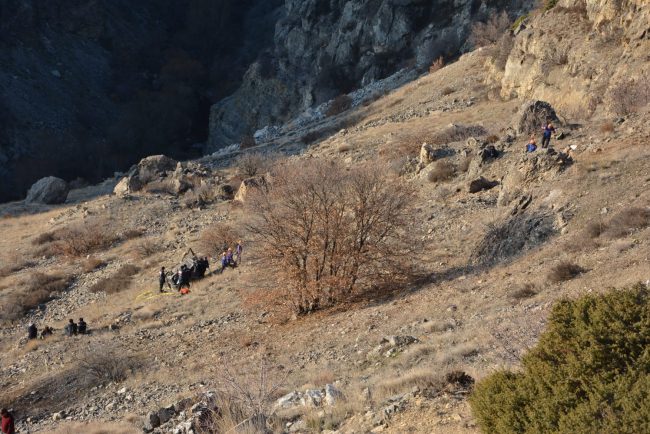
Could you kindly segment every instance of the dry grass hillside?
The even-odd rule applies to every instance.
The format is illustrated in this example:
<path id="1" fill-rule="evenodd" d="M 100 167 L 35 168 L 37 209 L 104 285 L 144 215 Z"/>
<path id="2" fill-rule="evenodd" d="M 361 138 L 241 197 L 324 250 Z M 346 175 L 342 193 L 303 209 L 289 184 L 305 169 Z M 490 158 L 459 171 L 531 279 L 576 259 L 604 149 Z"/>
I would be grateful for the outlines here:
<path id="1" fill-rule="evenodd" d="M 412 188 L 412 211 L 402 229 L 415 239 L 414 250 L 396 259 L 419 270 L 416 277 L 388 287 L 380 285 L 334 305 L 297 317 L 280 303 L 271 253 L 245 229 L 252 210 L 247 201 L 213 200 L 194 207 L 178 195 L 143 191 L 124 198 L 105 193 L 111 184 L 74 191 L 65 205 L 40 208 L 19 203 L 0 205 L 0 319 L 3 323 L 0 346 L 0 405 L 13 409 L 23 432 L 141 432 L 150 413 L 175 403 L 172 420 L 154 432 L 183 432 L 182 422 L 194 413 L 196 396 L 216 390 L 223 409 L 233 409 L 226 397 L 256 395 L 252 401 L 265 408 L 285 393 L 334 385 L 346 396 L 331 406 L 299 406 L 274 412 L 269 424 L 275 432 L 402 433 L 478 433 L 466 399 L 470 385 L 461 372 L 477 380 L 502 367 L 517 367 L 523 353 L 536 343 L 554 301 L 650 280 L 650 130 L 647 105 L 621 118 L 605 111 L 571 115 L 571 122 L 559 126 L 563 139 L 552 139 L 552 147 L 567 154 L 566 160 L 542 150 L 525 155 L 526 136 L 514 134 L 523 100 L 500 100 L 494 92 L 492 50 L 483 48 L 360 107 L 332 117 L 318 127 L 326 131 L 345 126 L 306 145 L 296 137 L 283 137 L 273 150 L 295 154 L 290 157 L 274 155 L 274 160 L 335 160 L 348 167 L 370 166 L 384 172 L 397 189 Z M 245 240 L 242 265 L 194 282 L 188 295 L 158 292 L 157 275 L 160 266 L 176 267 L 188 248 L 212 257 L 224 238 Z M 205 159 L 213 177 L 237 186 L 245 176 L 235 166 Z M 68 338 L 61 334 L 68 318 L 85 318 L 92 333 Z M 29 322 L 55 327 L 54 335 L 43 340 L 25 341 Z M 420 165 L 422 143 L 429 143 L 433 161 Z M 483 147 L 493 144 L 498 156 L 484 157 Z M 260 377 L 268 377 L 267 386 L 277 382 L 279 387 L 260 387 Z M 237 425 L 239 408 L 231 414 L 230 427 Z M 213 432 L 226 432 L 227 420 Z"/>

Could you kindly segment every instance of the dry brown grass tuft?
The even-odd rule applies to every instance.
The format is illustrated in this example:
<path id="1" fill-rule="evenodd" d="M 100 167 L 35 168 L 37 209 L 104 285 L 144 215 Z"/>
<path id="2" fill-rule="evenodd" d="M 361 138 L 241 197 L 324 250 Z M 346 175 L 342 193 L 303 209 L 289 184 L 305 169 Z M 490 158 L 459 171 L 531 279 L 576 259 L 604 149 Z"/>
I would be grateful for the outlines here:
<path id="1" fill-rule="evenodd" d="M 552 268 L 549 272 L 547 276 L 548 280 L 553 283 L 558 283 L 570 280 L 578 276 L 586 271 L 585 269 L 578 265 L 567 261 L 563 261 Z"/>
<path id="2" fill-rule="evenodd" d="M 451 94 L 455 92 L 455 89 L 451 87 L 446 87 L 442 89 L 441 94 L 442 96 L 446 96 Z"/>
<path id="3" fill-rule="evenodd" d="M 102 292 L 109 294 L 114 294 L 125 290 L 129 288 L 134 275 L 138 273 L 139 269 L 136 265 L 127 264 L 122 266 L 117 272 L 107 278 L 100 280 L 88 289 L 93 293 Z"/>
<path id="4" fill-rule="evenodd" d="M 434 166 L 427 176 L 428 181 L 436 183 L 448 181 L 452 179 L 455 175 L 455 168 L 453 164 L 449 161 L 445 160 L 441 160 L 434 163 Z"/>
<path id="5" fill-rule="evenodd" d="M 70 226 L 59 231 L 56 234 L 57 241 L 51 244 L 51 252 L 71 257 L 83 256 L 97 251 L 108 249 L 115 243 L 121 240 L 120 235 L 114 230 L 114 222 L 108 219 L 102 218 L 98 218 L 87 222 Z"/>
<path id="6" fill-rule="evenodd" d="M 81 268 L 84 273 L 89 273 L 105 267 L 107 264 L 107 262 L 103 260 L 96 257 L 90 257 L 81 263 Z"/>
<path id="7" fill-rule="evenodd" d="M 148 239 L 143 240 L 134 246 L 133 253 L 134 257 L 141 260 L 148 258 L 153 255 L 161 251 L 160 240 L 148 238 Z"/>
<path id="8" fill-rule="evenodd" d="M 100 344 L 89 348 L 84 357 L 79 362 L 77 376 L 88 379 L 87 384 L 97 384 L 118 383 L 124 381 L 131 375 L 143 364 L 139 357 L 133 356 L 126 356 L 125 352 L 109 346 L 105 344 Z"/>
<path id="9" fill-rule="evenodd" d="M 429 73 L 433 73 L 441 69 L 445 66 L 445 62 L 443 57 L 441 55 L 440 57 L 433 61 L 429 68 Z"/>
<path id="10" fill-rule="evenodd" d="M 441 389 L 444 385 L 444 379 L 439 373 L 439 369 L 433 368 L 418 368 L 411 370 L 400 376 L 392 379 L 381 382 L 377 385 L 378 397 L 381 399 L 408 391 L 416 387 L 421 390 L 429 390 L 436 391 Z"/>
<path id="11" fill-rule="evenodd" d="M 201 234 L 197 244 L 198 250 L 204 254 L 211 255 L 213 254 L 220 255 L 224 243 L 233 248 L 236 243 L 242 236 L 241 229 L 224 222 L 218 222 L 205 229 Z"/>
<path id="12" fill-rule="evenodd" d="M 646 208 L 634 207 L 622 211 L 612 218 L 607 226 L 606 235 L 607 235 L 613 238 L 620 238 L 628 235 L 633 232 L 650 226 L 650 209 Z"/>
<path id="13" fill-rule="evenodd" d="M 510 298 L 517 300 L 521 300 L 533 297 L 537 294 L 537 290 L 534 284 L 530 283 L 525 284 L 520 286 L 509 293 Z"/>
<path id="14" fill-rule="evenodd" d="M 56 240 L 56 234 L 51 231 L 47 231 L 49 232 L 44 232 L 40 234 L 32 240 L 32 245 L 38 246 L 41 245 L 45 244 L 50 243 Z"/>

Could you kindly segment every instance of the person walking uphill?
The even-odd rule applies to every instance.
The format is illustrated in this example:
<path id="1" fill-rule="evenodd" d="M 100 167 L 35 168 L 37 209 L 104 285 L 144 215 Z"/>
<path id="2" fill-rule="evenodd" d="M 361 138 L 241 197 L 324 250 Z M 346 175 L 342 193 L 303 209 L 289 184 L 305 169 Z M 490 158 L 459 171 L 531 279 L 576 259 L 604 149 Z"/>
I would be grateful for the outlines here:
<path id="1" fill-rule="evenodd" d="M 542 127 L 543 131 L 542 148 L 546 148 L 550 146 L 550 142 L 551 136 L 554 132 L 555 134 L 555 129 L 552 123 L 548 122 L 546 126 Z"/>
<path id="2" fill-rule="evenodd" d="M 16 433 L 15 429 L 15 425 L 13 415 L 5 408 L 0 409 L 1 423 L 1 429 L 3 434 L 14 434 Z"/>
<path id="3" fill-rule="evenodd" d="M 242 240 L 238 240 L 236 245 L 235 248 L 235 255 L 237 264 L 240 265 L 241 263 L 241 258 L 243 250 Z"/>

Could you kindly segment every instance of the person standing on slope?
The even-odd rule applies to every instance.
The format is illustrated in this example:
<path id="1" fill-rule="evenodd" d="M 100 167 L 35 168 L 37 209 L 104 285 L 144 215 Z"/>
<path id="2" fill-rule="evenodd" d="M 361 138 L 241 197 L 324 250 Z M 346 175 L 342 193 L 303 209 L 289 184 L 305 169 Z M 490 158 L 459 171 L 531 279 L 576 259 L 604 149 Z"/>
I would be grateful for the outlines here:
<path id="1" fill-rule="evenodd" d="M 1 423 L 1 429 L 3 434 L 14 434 L 16 433 L 15 429 L 14 416 L 5 408 L 0 409 Z"/>
<path id="2" fill-rule="evenodd" d="M 547 126 L 542 127 L 543 133 L 542 148 L 546 148 L 550 146 L 551 135 L 556 131 L 553 125 L 549 120 L 546 125 Z"/>

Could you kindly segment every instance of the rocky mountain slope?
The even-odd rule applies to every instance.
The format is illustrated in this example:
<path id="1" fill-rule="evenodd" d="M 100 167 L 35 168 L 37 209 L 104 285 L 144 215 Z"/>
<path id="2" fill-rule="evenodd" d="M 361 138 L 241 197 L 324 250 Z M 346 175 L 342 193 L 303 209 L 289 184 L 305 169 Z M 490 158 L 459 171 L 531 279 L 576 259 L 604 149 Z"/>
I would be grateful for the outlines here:
<path id="1" fill-rule="evenodd" d="M 491 2 L 436 0 L 421 1 L 245 0 L 139 1 L 136 5 L 123 1 L 105 2 L 68 0 L 52 3 L 23 0 L 9 0 L 0 5 L 0 166 L 0 201 L 22 198 L 30 184 L 42 176 L 58 176 L 69 181 L 79 177 L 95 182 L 129 166 L 145 155 L 163 152 L 182 158 L 197 154 L 206 140 L 210 150 L 229 145 L 260 128 L 288 120 L 305 109 L 389 75 L 403 67 L 426 67 L 438 56 L 453 57 L 470 46 L 465 42 L 471 22 L 486 19 L 491 11 L 506 9 L 514 18 L 532 4 L 530 0 L 506 0 Z"/>
<path id="2" fill-rule="evenodd" d="M 296 318 L 268 300 L 275 289 L 272 265 L 242 224 L 251 212 L 241 188 L 236 202 L 233 197 L 247 175 L 234 160 L 243 153 L 237 148 L 179 164 L 161 157 L 147 158 L 125 178 L 110 178 L 100 185 L 72 190 L 65 205 L 49 206 L 19 202 L 0 206 L 0 317 L 4 325 L 0 332 L 0 405 L 14 409 L 20 429 L 29 432 L 116 432 L 195 433 L 228 408 L 233 387 L 258 393 L 262 377 L 281 385 L 262 399 L 275 433 L 479 433 L 466 399 L 474 381 L 504 367 L 518 367 L 522 356 L 537 340 L 555 301 L 641 282 L 649 286 L 650 230 L 649 101 L 637 99 L 644 82 L 633 80 L 647 69 L 647 33 L 614 52 L 607 69 L 626 72 L 633 85 L 629 94 L 618 89 L 626 80 L 607 81 L 593 110 L 572 112 L 562 105 L 566 80 L 590 98 L 593 88 L 579 86 L 594 65 L 586 60 L 551 66 L 521 48 L 535 46 L 570 14 L 574 29 L 593 29 L 598 16 L 625 3 L 585 0 L 576 11 L 561 1 L 556 8 L 531 14 L 503 59 L 497 46 L 478 49 L 441 68 L 402 85 L 399 77 L 382 87 L 383 97 L 359 101 L 351 110 L 308 123 L 295 119 L 276 131 L 274 138 L 242 154 L 262 153 L 263 165 L 278 158 L 335 160 L 350 168 L 366 165 L 383 170 L 397 188 L 413 188 L 413 215 L 407 229 L 419 240 L 418 251 L 402 259 L 423 269 L 420 280 L 353 299 L 335 307 Z M 157 274 L 160 266 L 176 267 L 189 247 L 208 255 L 224 237 L 245 239 L 243 266 L 194 282 L 190 294 L 158 293 Z M 556 108 L 558 130 L 551 143 L 553 149 L 524 153 L 529 131 L 552 113 L 546 103 L 531 104 L 522 86 L 511 92 L 508 84 L 537 74 L 544 70 L 549 81 L 539 89 Z M 61 334 L 68 317 L 87 320 L 92 334 L 67 338 Z M 25 328 L 31 322 L 56 328 L 54 336 L 27 343 Z M 629 1 L 619 13 L 630 18 L 647 13 L 648 4 Z M 548 49 L 563 50 L 563 40 L 592 44 L 592 35 L 568 34 Z M 618 114 L 620 95 L 634 100 L 627 114 Z M 623 32 L 630 20 L 612 20 L 613 33 Z M 523 58 L 531 67 L 508 73 Z M 530 107 L 545 108 L 539 118 L 531 119 Z M 566 264 L 579 267 L 578 273 L 561 273 Z M 76 248 L 65 240 L 80 240 Z"/>

